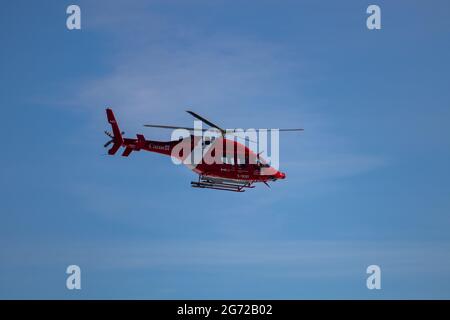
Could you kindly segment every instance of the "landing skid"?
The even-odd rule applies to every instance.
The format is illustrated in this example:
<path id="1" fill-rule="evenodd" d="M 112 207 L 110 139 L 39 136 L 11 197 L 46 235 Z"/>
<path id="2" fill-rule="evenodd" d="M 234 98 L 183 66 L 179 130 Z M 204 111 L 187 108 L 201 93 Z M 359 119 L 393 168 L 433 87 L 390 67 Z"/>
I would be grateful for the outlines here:
<path id="1" fill-rule="evenodd" d="M 245 192 L 245 188 L 255 188 L 252 184 L 254 182 L 242 182 L 231 180 L 227 180 L 211 178 L 207 177 L 200 176 L 197 182 L 192 181 L 191 186 L 195 188 L 205 188 L 219 190 L 238 192 Z"/>

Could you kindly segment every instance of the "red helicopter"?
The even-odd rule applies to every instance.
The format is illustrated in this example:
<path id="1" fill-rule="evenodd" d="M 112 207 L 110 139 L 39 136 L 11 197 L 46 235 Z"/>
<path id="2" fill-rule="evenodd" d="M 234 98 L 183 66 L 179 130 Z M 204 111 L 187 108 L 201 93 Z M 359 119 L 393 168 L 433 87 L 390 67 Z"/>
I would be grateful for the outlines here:
<path id="1" fill-rule="evenodd" d="M 192 134 L 178 140 L 164 142 L 148 140 L 141 134 L 137 134 L 135 138 L 124 138 L 113 112 L 109 107 L 106 111 L 108 121 L 112 128 L 112 133 L 105 130 L 105 134 L 111 138 L 104 146 L 105 148 L 112 144 L 114 145 L 108 150 L 108 155 L 114 155 L 121 147 L 125 148 L 121 156 L 128 157 L 131 152 L 143 150 L 163 154 L 176 159 L 198 174 L 198 181 L 192 181 L 191 186 L 197 188 L 204 188 L 239 192 L 243 192 L 248 188 L 254 188 L 254 183 L 261 182 L 270 187 L 268 182 L 285 179 L 286 174 L 270 166 L 259 154 L 254 152 L 244 145 L 234 140 L 224 138 L 227 134 L 235 132 L 235 130 L 225 130 L 199 115 L 191 111 L 186 111 L 191 115 L 209 126 L 218 134 L 209 138 Z M 192 132 L 199 130 L 203 132 L 210 130 L 204 129 L 159 125 L 152 125 L 146 124 L 147 127 L 170 129 L 180 129 Z M 196 147 L 200 147 L 202 151 L 202 161 L 198 162 L 189 161 Z M 304 131 L 299 127 L 298 129 L 277 129 L 281 131 Z M 205 149 L 210 150 L 205 153 Z"/>

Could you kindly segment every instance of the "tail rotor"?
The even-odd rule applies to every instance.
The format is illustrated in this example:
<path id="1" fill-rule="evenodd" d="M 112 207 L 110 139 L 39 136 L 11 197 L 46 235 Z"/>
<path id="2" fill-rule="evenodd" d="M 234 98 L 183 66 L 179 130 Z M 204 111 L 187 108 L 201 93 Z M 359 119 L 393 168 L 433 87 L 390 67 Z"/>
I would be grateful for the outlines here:
<path id="1" fill-rule="evenodd" d="M 104 132 L 107 136 L 111 138 L 111 139 L 104 144 L 104 146 L 105 148 L 109 146 L 111 144 L 115 142 L 115 138 L 111 132 L 105 130 Z M 126 132 L 121 132 L 121 135 L 124 135 L 125 133 Z"/>
<path id="2" fill-rule="evenodd" d="M 120 148 L 123 145 L 124 141 L 123 136 L 124 132 L 121 132 L 118 125 L 113 112 L 110 108 L 107 108 L 106 111 L 108 122 L 111 125 L 112 133 L 107 131 L 103 132 L 111 139 L 104 144 L 105 148 L 109 146 L 113 142 L 113 146 L 108 150 L 108 154 L 110 155 L 114 155 Z"/>

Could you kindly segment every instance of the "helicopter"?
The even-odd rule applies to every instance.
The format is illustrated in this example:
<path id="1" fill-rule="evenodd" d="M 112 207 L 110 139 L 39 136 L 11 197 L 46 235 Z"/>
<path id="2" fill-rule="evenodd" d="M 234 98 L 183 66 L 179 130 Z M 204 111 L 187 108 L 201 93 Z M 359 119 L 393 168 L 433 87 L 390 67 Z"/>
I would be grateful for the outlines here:
<path id="1" fill-rule="evenodd" d="M 148 151 L 172 157 L 173 162 L 182 163 L 198 175 L 198 180 L 190 182 L 193 188 L 211 189 L 238 192 L 243 192 L 247 189 L 254 188 L 256 183 L 262 183 L 270 188 L 269 182 L 286 179 L 286 174 L 269 165 L 260 155 L 236 140 L 227 138 L 228 134 L 236 134 L 236 129 L 226 130 L 192 111 L 185 111 L 211 128 L 209 129 L 149 124 L 144 124 L 145 127 L 165 129 L 181 130 L 188 133 L 177 140 L 165 141 L 159 141 L 147 140 L 143 134 L 136 134 L 136 138 L 123 138 L 124 133 L 120 129 L 112 109 L 106 108 L 107 121 L 111 126 L 112 132 L 106 131 L 104 133 L 111 139 L 103 145 L 106 149 L 112 143 L 112 147 L 108 151 L 108 155 L 115 155 L 120 148 L 124 148 L 121 156 L 128 157 L 132 152 L 143 151 Z M 192 156 L 199 149 L 201 153 L 200 161 L 192 161 Z M 201 132 L 216 133 L 209 136 L 190 134 L 200 130 Z M 294 129 L 276 129 L 280 131 L 304 131 L 303 127 Z"/>

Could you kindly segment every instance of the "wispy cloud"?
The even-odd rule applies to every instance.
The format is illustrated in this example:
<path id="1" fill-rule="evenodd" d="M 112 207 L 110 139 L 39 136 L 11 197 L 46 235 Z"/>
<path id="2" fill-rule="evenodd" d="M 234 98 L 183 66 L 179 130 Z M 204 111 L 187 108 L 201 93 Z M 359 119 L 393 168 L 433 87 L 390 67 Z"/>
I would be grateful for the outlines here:
<path id="1" fill-rule="evenodd" d="M 93 270 L 126 270 L 164 268 L 188 268 L 218 270 L 237 267 L 242 268 L 257 268 L 263 266 L 272 270 L 283 270 L 270 275 L 280 277 L 344 277 L 359 273 L 364 274 L 364 268 L 371 264 L 378 264 L 384 267 L 390 274 L 417 275 L 440 273 L 445 273 L 450 266 L 449 252 L 449 244 L 392 242 L 386 241 L 381 242 L 361 241 L 357 243 L 345 241 L 307 241 L 236 242 L 216 241 L 192 241 L 176 242 L 172 241 L 106 242 L 77 243 L 76 245 L 39 243 L 32 248 L 28 246 L 4 247 L 0 253 L 3 261 L 9 261 L 8 265 L 36 267 L 74 262 Z"/>
<path id="2" fill-rule="evenodd" d="M 330 153 L 326 154 L 316 154 L 306 159 L 301 158 L 297 161 L 291 162 L 286 162 L 284 165 L 289 168 L 290 172 L 300 177 L 303 183 L 319 182 L 326 180 L 333 180 L 339 178 L 348 177 L 371 171 L 372 170 L 382 167 L 388 164 L 388 160 L 384 157 L 367 155 L 351 154 L 339 154 Z"/>
<path id="3" fill-rule="evenodd" d="M 188 120 L 183 111 L 189 107 L 213 117 L 226 126 L 254 126 L 274 112 L 278 106 L 268 109 L 264 102 L 264 98 L 273 98 L 285 90 L 283 80 L 285 73 L 292 71 L 293 66 L 287 62 L 283 62 L 276 56 L 283 51 L 272 44 L 255 42 L 244 39 L 228 39 L 219 37 L 215 38 L 197 39 L 183 48 L 174 48 L 150 45 L 137 52 L 119 54 L 111 67 L 111 72 L 105 76 L 89 81 L 81 87 L 80 98 L 84 105 L 111 105 L 129 122 L 136 125 L 142 124 L 142 119 L 162 119 L 176 122 Z"/>

